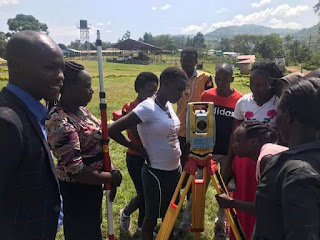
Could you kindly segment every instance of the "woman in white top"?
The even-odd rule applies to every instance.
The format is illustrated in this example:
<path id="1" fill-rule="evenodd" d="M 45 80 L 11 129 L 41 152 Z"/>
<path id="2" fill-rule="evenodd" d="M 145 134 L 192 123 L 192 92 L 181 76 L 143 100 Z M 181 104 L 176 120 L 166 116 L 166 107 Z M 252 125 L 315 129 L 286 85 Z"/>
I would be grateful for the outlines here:
<path id="1" fill-rule="evenodd" d="M 283 76 L 281 71 L 274 62 L 268 61 L 259 61 L 252 66 L 250 80 L 250 87 L 251 93 L 245 95 L 239 99 L 236 105 L 234 113 L 234 129 L 246 120 L 256 120 L 263 123 L 269 127 L 275 127 L 275 120 L 277 113 L 277 106 L 279 102 L 279 98 L 275 95 L 276 91 L 277 81 Z M 232 147 L 233 145 L 233 134 L 231 134 L 228 156 L 222 167 L 222 175 L 226 185 L 233 175 L 235 179 L 237 189 L 233 192 L 235 200 L 249 201 L 254 202 L 255 194 L 257 183 L 255 178 L 256 162 L 249 158 L 240 158 L 235 155 Z M 255 221 L 255 217 L 239 211 L 238 216 L 243 229 L 248 239 L 250 240 Z"/>
<path id="2" fill-rule="evenodd" d="M 276 109 L 280 99 L 276 95 L 276 86 L 279 79 L 283 76 L 281 70 L 277 67 L 275 63 L 270 61 L 259 61 L 252 66 L 250 80 L 250 87 L 251 93 L 245 95 L 238 100 L 234 113 L 234 125 L 233 129 L 235 130 L 239 124 L 246 120 L 257 120 L 262 122 L 271 127 L 275 127 L 275 120 L 277 113 Z M 233 141 L 233 136 L 231 136 L 230 141 L 228 158 L 223 168 L 223 178 L 226 183 L 230 181 L 231 175 L 231 167 L 234 156 L 233 147 L 232 149 Z"/>
<path id="3" fill-rule="evenodd" d="M 145 217 L 142 228 L 142 239 L 153 239 L 153 230 L 157 223 L 157 219 L 164 216 L 180 176 L 180 157 L 181 153 L 177 133 L 179 129 L 180 122 L 172 107 L 172 103 L 176 103 L 181 97 L 186 85 L 187 75 L 181 69 L 174 67 L 169 67 L 162 72 L 160 78 L 160 89 L 153 97 L 149 98 L 142 102 L 131 112 L 112 124 L 109 129 L 109 136 L 122 145 L 132 149 L 140 153 L 145 157 L 146 161 L 142 171 L 142 179 L 145 197 L 145 209 L 146 207 Z M 134 127 L 137 126 L 138 132 L 143 144 L 143 147 L 136 145 L 124 136 L 121 132 L 126 129 Z"/>

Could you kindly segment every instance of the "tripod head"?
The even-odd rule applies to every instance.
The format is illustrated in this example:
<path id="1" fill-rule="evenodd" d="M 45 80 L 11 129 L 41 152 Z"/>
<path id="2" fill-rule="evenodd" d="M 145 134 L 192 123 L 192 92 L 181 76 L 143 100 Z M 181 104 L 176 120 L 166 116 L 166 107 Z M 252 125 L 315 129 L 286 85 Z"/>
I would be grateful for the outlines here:
<path id="1" fill-rule="evenodd" d="M 215 125 L 214 104 L 211 102 L 194 102 L 188 103 L 187 110 L 187 119 L 186 124 L 187 128 L 186 135 L 187 140 L 190 144 L 190 152 L 198 156 L 205 156 L 213 152 L 213 148 L 215 144 Z"/>

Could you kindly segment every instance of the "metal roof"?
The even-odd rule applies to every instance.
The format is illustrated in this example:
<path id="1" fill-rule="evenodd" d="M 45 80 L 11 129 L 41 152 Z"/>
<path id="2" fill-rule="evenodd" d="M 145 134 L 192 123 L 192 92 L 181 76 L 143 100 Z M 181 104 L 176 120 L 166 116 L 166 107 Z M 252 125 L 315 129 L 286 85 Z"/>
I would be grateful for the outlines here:
<path id="1" fill-rule="evenodd" d="M 132 39 L 129 39 L 122 41 L 112 46 L 121 50 L 141 50 L 154 52 L 157 51 L 162 51 L 162 49 L 147 43 L 141 42 Z"/>

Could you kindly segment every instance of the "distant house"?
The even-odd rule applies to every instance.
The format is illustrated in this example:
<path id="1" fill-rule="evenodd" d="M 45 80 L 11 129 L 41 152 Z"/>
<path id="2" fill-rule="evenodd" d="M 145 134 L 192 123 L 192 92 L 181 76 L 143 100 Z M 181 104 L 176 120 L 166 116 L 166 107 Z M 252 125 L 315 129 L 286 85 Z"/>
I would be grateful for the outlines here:
<path id="1" fill-rule="evenodd" d="M 223 56 L 230 57 L 230 58 L 234 58 L 238 57 L 239 54 L 235 52 L 223 52 Z"/>
<path id="2" fill-rule="evenodd" d="M 88 55 L 88 53 L 93 56 L 96 56 L 97 54 L 97 50 L 79 50 L 68 48 L 62 50 L 65 57 L 73 57 L 84 56 Z M 105 56 L 113 55 L 117 54 L 121 52 L 119 49 L 115 48 L 109 48 L 105 50 L 102 50 L 102 55 Z"/>
<path id="3" fill-rule="evenodd" d="M 74 57 L 79 56 L 81 55 L 81 51 L 69 48 L 65 49 L 62 49 L 62 51 L 65 57 Z"/>
<path id="4" fill-rule="evenodd" d="M 237 57 L 237 64 L 240 70 L 240 74 L 249 75 L 250 73 L 252 64 L 255 62 L 255 55 L 241 55 Z"/>
<path id="5" fill-rule="evenodd" d="M 276 56 L 275 58 L 275 62 L 276 64 L 282 72 L 285 72 L 285 56 Z"/>

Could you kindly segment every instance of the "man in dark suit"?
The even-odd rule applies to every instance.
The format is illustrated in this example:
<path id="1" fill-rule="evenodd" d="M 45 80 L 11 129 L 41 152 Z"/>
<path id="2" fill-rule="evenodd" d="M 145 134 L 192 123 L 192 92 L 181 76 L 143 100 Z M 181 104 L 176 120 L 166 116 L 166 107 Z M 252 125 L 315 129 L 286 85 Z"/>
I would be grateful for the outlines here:
<path id="1" fill-rule="evenodd" d="M 51 153 L 47 143 L 44 125 L 47 109 L 39 102 L 42 98 L 48 101 L 56 101 L 64 78 L 62 71 L 64 66 L 63 55 L 58 45 L 46 35 L 35 31 L 23 31 L 14 35 L 7 44 L 7 60 L 9 72 L 9 82 L 0 93 L 0 238 L 4 240 L 54 240 L 56 233 L 60 208 L 59 185 L 55 174 L 55 170 Z"/>

